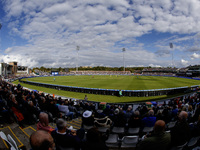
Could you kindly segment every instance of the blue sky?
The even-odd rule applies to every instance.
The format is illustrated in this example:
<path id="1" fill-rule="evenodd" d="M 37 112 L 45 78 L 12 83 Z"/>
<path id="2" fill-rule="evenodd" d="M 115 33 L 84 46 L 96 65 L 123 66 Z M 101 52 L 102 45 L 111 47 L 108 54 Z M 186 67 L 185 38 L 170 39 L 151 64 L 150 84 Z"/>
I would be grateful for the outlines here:
<path id="1" fill-rule="evenodd" d="M 163 0 L 159 1 L 153 0 L 78 0 L 59 0 L 55 1 L 49 0 L 36 0 L 32 1 L 24 0 L 1 0 L 0 5 L 0 22 L 2 25 L 0 32 L 0 62 L 6 62 L 17 61 L 19 65 L 34 67 L 38 67 L 42 66 L 49 67 L 76 67 L 77 54 L 76 47 L 80 46 L 78 64 L 80 66 L 101 66 L 118 67 L 123 66 L 123 57 L 122 48 L 126 48 L 125 55 L 125 63 L 126 67 L 146 66 L 159 67 L 184 67 L 191 65 L 200 64 L 200 0 Z M 173 48 L 169 48 L 169 43 L 173 43 Z"/>

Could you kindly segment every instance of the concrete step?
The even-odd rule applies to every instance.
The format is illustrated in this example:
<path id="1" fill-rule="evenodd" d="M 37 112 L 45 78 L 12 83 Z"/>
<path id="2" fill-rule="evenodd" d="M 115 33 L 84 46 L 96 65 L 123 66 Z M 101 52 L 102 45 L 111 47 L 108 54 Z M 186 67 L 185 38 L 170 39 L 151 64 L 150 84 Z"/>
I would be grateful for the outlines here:
<path id="1" fill-rule="evenodd" d="M 12 129 L 16 136 L 26 148 L 26 149 L 30 149 L 31 147 L 29 141 L 30 136 L 29 135 L 27 132 L 27 130 L 21 128 L 21 127 L 17 127 L 13 129 Z M 18 147 L 20 147 L 19 145 Z"/>
<path id="2" fill-rule="evenodd" d="M 12 129 L 10 126 L 6 126 L 0 129 L 7 137 L 8 133 L 14 140 L 16 143 L 19 149 L 20 148 L 24 147 L 24 145 L 22 141 L 23 139 L 25 142 L 24 138 L 22 138 L 24 134 L 22 133 L 21 133 L 18 135 L 15 134 L 19 132 L 20 132 L 19 126 L 17 124 L 15 128 L 13 128 L 14 125 L 12 124 Z M 7 148 L 8 150 L 9 146 L 6 142 L 1 139 L 3 142 L 4 143 L 0 145 L 0 149 L 2 148 L 4 148 L 2 149 Z M 25 139 L 27 139 L 26 137 Z"/>
<path id="3" fill-rule="evenodd" d="M 37 130 L 37 126 L 36 124 L 28 126 L 27 124 L 24 128 L 18 127 L 20 126 L 16 123 L 11 123 L 13 124 L 4 124 L 4 127 L 1 127 L 0 130 L 4 132 L 6 136 L 9 134 L 10 134 L 15 141 L 18 147 L 21 148 L 26 147 L 26 149 L 31 149 L 29 141 L 29 139 L 32 133 Z M 74 129 L 80 129 L 81 127 L 82 120 L 81 118 L 77 118 L 70 121 L 67 121 L 67 123 L 68 127 L 73 126 Z M 1 139 L 0 140 L 0 150 L 9 149 L 8 144 L 7 146 L 6 142 Z M 49 126 L 53 127 L 51 128 L 56 128 L 56 124 L 54 123 L 49 123 Z"/>
<path id="4" fill-rule="evenodd" d="M 75 119 L 74 119 L 70 121 L 67 122 L 68 127 L 73 126 L 74 129 L 80 129 L 81 127 L 82 119 L 81 118 L 77 118 Z"/>

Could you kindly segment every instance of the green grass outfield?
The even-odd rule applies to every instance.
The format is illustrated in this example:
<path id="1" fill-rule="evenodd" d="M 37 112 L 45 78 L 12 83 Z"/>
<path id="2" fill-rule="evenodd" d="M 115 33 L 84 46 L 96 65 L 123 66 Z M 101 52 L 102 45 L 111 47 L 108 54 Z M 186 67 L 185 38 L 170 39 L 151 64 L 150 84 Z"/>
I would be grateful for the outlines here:
<path id="1" fill-rule="evenodd" d="M 83 76 L 60 76 L 48 77 L 44 77 L 30 78 L 26 80 L 30 81 L 44 83 L 60 85 L 72 86 L 79 87 L 95 88 L 108 89 L 112 89 L 133 90 L 138 90 L 157 89 L 167 88 L 182 87 L 187 86 L 198 85 L 200 84 L 200 80 L 196 80 L 181 78 L 173 77 L 153 76 L 121 76 L 111 75 L 113 76 L 106 75 L 86 76 L 81 75 Z M 54 80 L 55 77 L 55 82 Z"/>
<path id="2" fill-rule="evenodd" d="M 84 87 L 95 88 L 114 89 L 133 90 L 156 89 L 167 88 L 187 86 L 195 85 L 199 85 L 200 81 L 196 80 L 172 77 L 168 77 L 146 76 L 94 76 L 58 76 L 54 77 L 44 77 L 32 78 L 26 79 L 29 81 L 40 82 L 44 83 L 64 85 L 73 86 Z M 39 91 L 41 91 L 49 93 L 72 98 L 83 99 L 86 94 L 88 96 L 88 100 L 100 102 L 118 103 L 129 102 L 133 102 L 150 101 L 163 99 L 170 98 L 169 96 L 164 95 L 160 96 L 150 97 L 119 97 L 115 96 L 99 95 L 73 92 L 65 91 L 61 91 L 53 89 L 35 86 L 19 83 L 23 86 L 32 89 L 36 89 Z M 18 80 L 13 83 L 18 84 Z M 178 96 L 174 95 L 170 97 Z M 55 82 L 54 80 L 55 77 Z"/>

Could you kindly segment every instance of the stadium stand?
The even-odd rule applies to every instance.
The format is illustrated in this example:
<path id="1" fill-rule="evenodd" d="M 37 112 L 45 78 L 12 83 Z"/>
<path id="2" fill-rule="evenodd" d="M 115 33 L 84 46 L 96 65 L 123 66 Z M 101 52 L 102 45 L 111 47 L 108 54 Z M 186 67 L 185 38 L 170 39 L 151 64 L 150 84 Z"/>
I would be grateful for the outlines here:
<path id="1" fill-rule="evenodd" d="M 108 149 L 129 148 L 133 149 L 140 148 L 141 141 L 145 135 L 150 137 L 156 134 L 152 127 L 157 120 L 163 120 L 166 125 L 165 132 L 167 132 L 173 136 L 178 134 L 174 131 L 181 133 L 184 143 L 180 142 L 181 143 L 176 142 L 177 138 L 172 138 L 170 142 L 171 144 L 169 149 L 179 148 L 182 149 L 197 149 L 200 144 L 199 138 L 200 134 L 200 102 L 199 100 L 200 96 L 198 92 L 193 93 L 161 102 L 154 103 L 154 102 L 149 103 L 129 104 L 107 104 L 103 107 L 98 103 L 81 100 L 77 101 L 74 103 L 72 99 L 67 99 L 59 97 L 54 97 L 48 94 L 38 92 L 25 89 L 19 84 L 15 85 L 4 80 L 0 80 L 0 120 L 1 126 L 0 128 L 2 140 L 0 140 L 0 149 L 9 149 L 9 143 L 13 143 L 11 146 L 17 145 L 18 148 L 23 149 L 30 149 L 31 147 L 29 141 L 30 136 L 37 130 L 37 124 L 39 120 L 39 114 L 42 112 L 48 115 L 48 123 L 47 125 L 56 130 L 56 126 L 55 122 L 60 118 L 66 119 L 69 132 L 71 134 L 71 129 L 77 129 L 76 135 L 80 135 L 78 132 L 80 128 L 86 135 L 81 134 L 80 139 L 81 143 L 82 143 L 80 147 L 87 149 L 92 148 L 96 145 L 92 145 L 92 140 L 95 140 L 96 144 L 104 145 L 103 149 Z M 62 105 L 68 106 L 69 111 L 73 113 L 73 118 L 69 117 L 66 113 L 61 112 L 58 107 L 58 106 Z M 153 117 L 153 121 L 151 121 L 149 126 L 149 116 Z M 145 127 L 149 127 L 152 129 L 144 132 Z M 181 117 L 183 111 L 187 117 Z M 85 127 L 86 124 L 91 127 L 87 129 Z M 87 124 L 88 122 L 86 118 L 90 118 L 89 124 Z M 188 130 L 187 135 L 186 132 L 186 127 Z M 94 137 L 97 139 L 92 139 Z"/>

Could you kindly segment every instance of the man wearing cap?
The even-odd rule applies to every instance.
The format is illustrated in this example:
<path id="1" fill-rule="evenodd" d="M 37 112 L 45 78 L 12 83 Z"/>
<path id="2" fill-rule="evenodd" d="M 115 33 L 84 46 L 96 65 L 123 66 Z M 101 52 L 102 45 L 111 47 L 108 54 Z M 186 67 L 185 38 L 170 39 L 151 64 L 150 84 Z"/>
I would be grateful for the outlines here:
<path id="1" fill-rule="evenodd" d="M 87 110 L 83 113 L 82 120 L 82 126 L 85 125 L 89 126 L 93 126 L 94 124 L 94 117 L 92 115 L 92 111 Z"/>
<path id="2" fill-rule="evenodd" d="M 59 118 L 56 123 L 57 127 L 58 130 L 53 131 L 51 134 L 53 138 L 56 145 L 56 150 L 60 150 L 66 148 L 74 148 L 75 150 L 79 150 L 80 148 L 80 140 L 76 134 L 76 131 L 75 130 L 71 130 L 71 132 L 72 133 L 68 134 L 67 129 L 67 125 L 66 121 L 61 118 Z"/>

